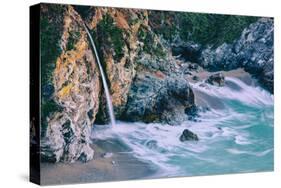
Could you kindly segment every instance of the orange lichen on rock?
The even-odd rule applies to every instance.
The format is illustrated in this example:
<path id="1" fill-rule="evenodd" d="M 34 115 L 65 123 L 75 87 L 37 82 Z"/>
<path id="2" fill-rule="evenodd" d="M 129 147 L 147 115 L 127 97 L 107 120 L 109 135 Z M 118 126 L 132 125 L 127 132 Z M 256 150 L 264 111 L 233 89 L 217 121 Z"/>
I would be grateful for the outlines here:
<path id="1" fill-rule="evenodd" d="M 117 27 L 122 28 L 120 29 L 125 29 L 125 30 L 129 29 L 129 26 L 126 19 L 125 18 L 124 14 L 122 12 L 118 11 L 116 11 L 115 15 L 113 17 L 116 23 Z"/>
<path id="2" fill-rule="evenodd" d="M 62 88 L 61 89 L 58 93 L 59 98 L 60 97 L 63 97 L 67 95 L 69 95 L 70 92 L 74 85 L 75 84 L 71 83 L 69 84 L 66 86 L 65 86 Z"/>
<path id="3" fill-rule="evenodd" d="M 100 101 L 99 97 L 101 88 L 98 69 L 92 52 L 90 48 L 87 34 L 83 26 L 84 24 L 82 19 L 72 6 L 68 6 L 64 14 L 64 26 L 60 42 L 62 51 L 58 58 L 56 60 L 56 65 L 53 74 L 54 98 L 55 102 L 63 109 L 53 114 L 48 121 L 48 125 L 46 135 L 48 142 L 44 142 L 49 151 L 55 157 L 55 161 L 60 161 L 73 162 L 79 159 L 80 160 L 87 161 L 92 159 L 94 154 L 93 149 L 89 146 L 90 133 L 89 131 L 95 120 Z M 63 139 L 66 132 L 70 133 L 71 139 L 67 140 Z"/>
<path id="4" fill-rule="evenodd" d="M 69 17 L 71 16 L 66 15 L 64 18 L 64 27 L 63 34 L 61 40 L 61 45 L 64 50 L 66 47 L 67 42 L 69 37 L 69 33 L 68 29 L 72 21 L 73 20 Z"/>
<path id="5" fill-rule="evenodd" d="M 65 81 L 65 80 L 71 75 L 67 73 L 72 73 L 68 70 L 70 69 L 74 69 L 76 65 L 75 61 L 81 60 L 85 54 L 85 51 L 88 47 L 88 45 L 86 41 L 85 42 L 85 37 L 81 37 L 81 39 L 75 45 L 75 50 L 72 49 L 72 50 L 64 52 L 61 55 L 57 60 L 56 64 L 55 73 L 56 76 L 55 76 L 57 84 L 55 84 L 59 87 L 61 87 Z"/>
<path id="6" fill-rule="evenodd" d="M 119 39 L 125 41 L 124 46 L 122 46 L 122 53 L 121 57 L 117 58 L 115 57 L 113 52 L 116 50 L 109 47 L 103 48 L 102 53 L 98 55 L 103 56 L 105 68 L 105 72 L 107 76 L 109 83 L 108 83 L 116 116 L 122 113 L 122 110 L 127 102 L 128 94 L 133 79 L 135 75 L 134 61 L 138 53 L 139 48 L 138 35 L 140 27 L 148 27 L 148 22 L 147 11 L 137 10 L 127 10 L 116 8 L 94 8 L 95 13 L 88 23 L 89 28 L 95 29 L 101 20 L 107 15 L 108 15 L 113 19 L 113 23 L 117 28 L 121 30 L 124 37 Z"/>

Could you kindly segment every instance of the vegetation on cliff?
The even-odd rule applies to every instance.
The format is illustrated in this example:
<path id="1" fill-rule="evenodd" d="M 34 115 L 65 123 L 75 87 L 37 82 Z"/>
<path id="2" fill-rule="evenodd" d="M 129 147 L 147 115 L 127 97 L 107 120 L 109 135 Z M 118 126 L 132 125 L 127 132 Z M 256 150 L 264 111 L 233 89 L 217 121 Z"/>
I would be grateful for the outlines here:
<path id="1" fill-rule="evenodd" d="M 106 14 L 103 18 L 97 25 L 97 38 L 99 42 L 99 44 L 102 43 L 102 45 L 99 45 L 105 48 L 109 48 L 114 49 L 114 53 L 113 57 L 118 63 L 123 56 L 124 55 L 123 48 L 125 44 L 125 42 L 123 38 L 123 35 L 124 31 L 116 26 L 112 17 L 108 14 Z"/>
<path id="2" fill-rule="evenodd" d="M 64 16 L 65 6 L 53 4 L 51 5 L 41 5 L 40 26 L 40 32 L 41 58 L 40 56 L 41 62 L 41 89 L 42 93 L 41 100 L 41 115 L 42 125 L 43 125 L 41 129 L 43 134 L 44 134 L 47 124 L 46 119 L 49 115 L 53 113 L 61 110 L 61 107 L 54 101 L 53 94 L 54 90 L 53 81 L 53 74 L 56 64 L 56 60 L 62 50 L 60 46 L 60 41 L 63 29 L 63 22 Z"/>
<path id="3" fill-rule="evenodd" d="M 182 41 L 191 41 L 205 45 L 209 45 L 218 46 L 225 42 L 225 43 L 229 43 L 238 38 L 245 27 L 254 22 L 257 21 L 258 17 L 225 15 L 213 14 L 192 13 L 184 12 L 178 12 L 156 11 L 150 11 L 149 18 L 149 23 L 154 32 L 158 34 L 163 36 L 166 40 L 171 41 L 178 35 Z"/>

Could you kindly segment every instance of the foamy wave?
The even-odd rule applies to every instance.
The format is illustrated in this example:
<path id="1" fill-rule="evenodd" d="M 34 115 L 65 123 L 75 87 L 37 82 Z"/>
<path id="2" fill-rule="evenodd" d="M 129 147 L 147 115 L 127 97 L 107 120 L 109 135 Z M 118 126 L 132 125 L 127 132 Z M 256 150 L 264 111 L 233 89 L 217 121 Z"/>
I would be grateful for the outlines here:
<path id="1" fill-rule="evenodd" d="M 205 93 L 208 95 L 216 97 L 223 99 L 227 99 L 236 100 L 240 101 L 246 104 L 255 105 L 268 105 L 273 106 L 274 99 L 273 95 L 259 87 L 247 85 L 242 81 L 236 78 L 231 77 L 227 77 L 225 78 L 226 82 L 230 82 L 242 89 L 237 90 L 232 88 L 226 85 L 222 87 L 214 86 L 203 82 L 199 83 L 191 84 L 193 88 Z"/>
<path id="2" fill-rule="evenodd" d="M 227 149 L 228 152 L 232 154 L 240 155 L 242 154 L 251 155 L 259 157 L 262 157 L 268 154 L 274 150 L 272 149 L 268 149 L 264 151 L 260 152 L 257 152 L 245 151 L 232 148 L 231 149 Z"/>
<path id="3" fill-rule="evenodd" d="M 189 169 L 203 168 L 207 165 L 214 166 L 222 171 L 227 168 L 225 166 L 233 164 L 229 160 L 239 160 L 241 155 L 247 155 L 250 161 L 255 157 L 260 157 L 268 155 L 272 155 L 272 145 L 267 139 L 260 136 L 257 121 L 262 125 L 270 125 L 263 128 L 272 130 L 273 122 L 273 96 L 267 92 L 257 87 L 249 86 L 235 78 L 226 78 L 227 81 L 239 86 L 239 91 L 227 86 L 221 87 L 212 86 L 202 87 L 193 83 L 193 87 L 210 95 L 218 97 L 225 104 L 225 108 L 221 109 L 211 109 L 204 112 L 200 112 L 196 122 L 192 121 L 185 122 L 178 126 L 172 126 L 154 123 L 147 124 L 138 122 L 128 123 L 117 121 L 116 126 L 95 126 L 92 134 L 92 138 L 104 140 L 111 139 L 116 139 L 120 141 L 130 148 L 134 156 L 140 159 L 150 162 L 159 168 L 159 174 L 165 177 L 186 174 L 190 174 Z M 179 138 L 184 129 L 188 129 L 198 135 L 200 141 L 196 142 L 181 142 Z M 256 147 L 265 151 L 260 152 L 256 151 L 250 151 L 249 148 L 255 149 Z M 241 101 L 237 104 L 230 103 L 228 99 Z M 236 109 L 236 105 L 241 105 L 243 112 Z M 240 168 L 243 170 L 253 170 L 255 167 L 250 168 L 245 166 L 246 169 Z M 240 150 L 228 147 L 240 147 Z M 260 139 L 264 139 L 264 143 L 259 142 Z M 222 158 L 217 155 L 226 155 Z M 233 155 L 228 159 L 229 153 Z M 243 106 L 244 102 L 249 106 Z"/>

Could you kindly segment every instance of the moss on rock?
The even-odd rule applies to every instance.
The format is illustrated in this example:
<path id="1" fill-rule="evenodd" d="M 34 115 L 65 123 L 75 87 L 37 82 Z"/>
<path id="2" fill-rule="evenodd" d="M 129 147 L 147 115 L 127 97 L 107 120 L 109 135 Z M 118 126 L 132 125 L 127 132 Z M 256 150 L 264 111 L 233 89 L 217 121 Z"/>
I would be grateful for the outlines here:
<path id="1" fill-rule="evenodd" d="M 161 58 L 165 57 L 166 54 L 164 49 L 162 45 L 156 38 L 157 37 L 153 32 L 149 31 L 143 27 L 139 29 L 138 33 L 138 37 L 139 41 L 143 43 L 143 52 L 149 54 L 150 54 L 159 58 Z"/>
<path id="2" fill-rule="evenodd" d="M 106 14 L 103 18 L 97 25 L 97 31 L 99 42 L 99 44 L 101 44 L 106 48 L 110 47 L 109 48 L 113 49 L 113 57 L 116 62 L 120 62 L 119 61 L 123 56 L 124 55 L 123 48 L 125 45 L 125 41 L 123 38 L 123 33 L 124 31 L 116 26 L 114 21 L 112 17 L 108 14 Z"/>
<path id="3" fill-rule="evenodd" d="M 55 68 L 56 64 L 56 60 L 59 55 L 62 51 L 60 47 L 60 41 L 63 30 L 63 20 L 64 16 L 65 6 L 53 4 L 47 5 L 41 4 L 40 28 L 40 47 L 41 51 L 40 55 L 41 63 L 41 90 L 50 85 L 53 86 L 53 81 L 52 83 L 53 76 L 53 72 Z M 57 104 L 53 98 L 53 94 L 54 90 L 49 92 L 48 96 L 42 95 L 41 98 L 41 123 L 42 121 L 41 134 L 45 135 L 44 134 L 47 126 L 47 118 L 56 111 L 60 111 L 62 108 Z"/>

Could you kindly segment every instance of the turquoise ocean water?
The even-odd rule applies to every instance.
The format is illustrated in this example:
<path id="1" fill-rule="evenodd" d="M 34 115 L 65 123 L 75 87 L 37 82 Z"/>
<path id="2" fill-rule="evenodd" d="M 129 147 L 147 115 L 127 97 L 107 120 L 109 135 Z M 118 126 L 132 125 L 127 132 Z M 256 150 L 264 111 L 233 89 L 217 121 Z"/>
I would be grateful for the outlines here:
<path id="1" fill-rule="evenodd" d="M 226 78 L 226 86 L 222 87 L 211 86 L 203 87 L 198 83 L 192 85 L 193 89 L 204 94 L 212 99 L 219 102 L 221 107 L 214 109 L 211 104 L 209 110 L 200 113 L 196 121 L 188 121 L 176 126 L 157 124 L 132 123 L 118 122 L 115 127 L 106 126 L 101 129 L 94 129 L 93 134 L 93 138 L 100 139 L 113 139 L 123 144 L 131 150 L 127 151 L 139 159 L 149 162 L 158 172 L 153 177 L 193 176 L 198 175 L 205 175 L 233 173 L 269 171 L 273 170 L 274 141 L 273 136 L 273 126 L 274 102 L 273 95 L 255 85 L 248 85 L 236 78 Z M 185 128 L 186 128 L 197 134 L 200 140 L 197 142 L 180 142 L 179 137 Z"/>

